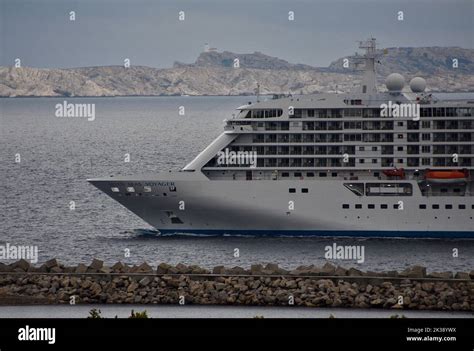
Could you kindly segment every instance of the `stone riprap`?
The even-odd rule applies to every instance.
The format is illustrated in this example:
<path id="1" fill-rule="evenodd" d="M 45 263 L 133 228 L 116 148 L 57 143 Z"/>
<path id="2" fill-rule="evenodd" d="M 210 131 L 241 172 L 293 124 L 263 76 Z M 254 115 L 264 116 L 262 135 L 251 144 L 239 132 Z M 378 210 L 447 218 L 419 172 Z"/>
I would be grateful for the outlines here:
<path id="1" fill-rule="evenodd" d="M 54 259 L 36 267 L 23 259 L 10 265 L 0 264 L 0 304 L 68 304 L 72 302 L 79 304 L 183 304 L 216 305 L 287 306 L 402 309 L 469 311 L 474 311 L 474 272 L 434 272 L 427 274 L 426 268 L 419 266 L 410 267 L 401 272 L 366 272 L 353 268 L 348 269 L 327 263 L 322 267 L 302 266 L 290 271 L 280 268 L 277 264 L 253 265 L 247 269 L 241 267 L 227 268 L 220 265 L 209 270 L 196 266 L 159 264 L 155 269 L 146 263 L 130 267 L 120 262 L 106 267 L 102 261 L 95 259 L 90 265 L 81 264 L 68 268 Z"/>

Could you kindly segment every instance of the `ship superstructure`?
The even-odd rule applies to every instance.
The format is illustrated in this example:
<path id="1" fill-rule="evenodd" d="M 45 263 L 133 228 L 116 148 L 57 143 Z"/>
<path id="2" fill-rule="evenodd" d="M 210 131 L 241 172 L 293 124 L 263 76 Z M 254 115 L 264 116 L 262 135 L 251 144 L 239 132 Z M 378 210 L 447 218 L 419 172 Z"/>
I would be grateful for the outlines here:
<path id="1" fill-rule="evenodd" d="M 282 96 L 239 107 L 235 116 L 227 121 L 223 133 L 181 171 L 138 176 L 95 179 L 89 181 L 163 233 L 282 235 L 371 236 L 436 237 L 474 237 L 474 100 L 441 100 L 426 92 L 424 79 L 417 77 L 412 79 L 407 90 L 402 75 L 392 73 L 386 80 L 387 91 L 377 92 L 375 76 L 375 39 L 371 38 L 359 46 L 367 51 L 363 57 L 365 64 L 360 86 L 352 93 L 342 94 L 330 93 L 299 96 Z"/>

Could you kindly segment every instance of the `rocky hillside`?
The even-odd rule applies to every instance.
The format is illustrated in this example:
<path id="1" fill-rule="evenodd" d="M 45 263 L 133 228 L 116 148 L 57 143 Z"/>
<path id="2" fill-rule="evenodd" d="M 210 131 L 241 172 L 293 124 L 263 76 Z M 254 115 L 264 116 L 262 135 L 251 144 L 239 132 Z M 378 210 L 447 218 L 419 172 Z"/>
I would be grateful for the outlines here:
<path id="1" fill-rule="evenodd" d="M 182 67 L 162 70 L 146 67 L 137 67 L 125 68 L 117 66 L 71 69 L 62 69 L 12 68 L 0 67 L 0 96 L 113 96 L 136 95 L 242 95 L 253 94 L 259 81 L 262 93 L 288 92 L 307 93 L 332 90 L 339 84 L 338 88 L 349 88 L 353 83 L 350 75 L 338 73 L 323 73 L 315 71 L 279 70 L 264 70 L 243 68 L 239 69 L 231 69 L 211 67 Z"/>
<path id="2" fill-rule="evenodd" d="M 342 58 L 334 62 L 328 68 L 316 68 L 300 64 L 293 64 L 281 59 L 259 53 L 247 54 L 221 53 L 212 51 L 201 54 L 194 64 L 175 63 L 173 68 L 161 69 L 139 66 L 127 68 L 120 66 L 109 66 L 63 69 L 53 69 L 0 67 L 0 96 L 6 97 L 27 96 L 114 96 L 137 95 L 243 95 L 254 94 L 258 82 L 262 93 L 291 93 L 295 94 L 334 91 L 348 91 L 361 80 L 357 71 L 342 68 Z M 455 48 L 435 48 L 400 48 L 388 49 L 386 54 L 381 53 L 378 67 L 379 79 L 381 85 L 385 76 L 393 71 L 404 74 L 408 80 L 415 75 L 420 75 L 427 79 L 429 91 L 474 91 L 474 50 Z M 459 67 L 455 70 L 451 66 L 453 56 L 459 60 Z M 234 58 L 239 58 L 240 68 L 233 68 Z"/>
<path id="3" fill-rule="evenodd" d="M 276 70 L 314 70 L 318 68 L 302 64 L 293 64 L 281 59 L 263 54 L 259 52 L 255 52 L 251 54 L 238 54 L 227 51 L 221 52 L 212 51 L 201 53 L 194 64 L 184 64 L 179 62 L 175 62 L 174 67 L 180 67 L 184 66 L 193 67 L 211 67 L 234 68 L 234 60 L 237 58 L 241 67 L 257 69 Z"/>

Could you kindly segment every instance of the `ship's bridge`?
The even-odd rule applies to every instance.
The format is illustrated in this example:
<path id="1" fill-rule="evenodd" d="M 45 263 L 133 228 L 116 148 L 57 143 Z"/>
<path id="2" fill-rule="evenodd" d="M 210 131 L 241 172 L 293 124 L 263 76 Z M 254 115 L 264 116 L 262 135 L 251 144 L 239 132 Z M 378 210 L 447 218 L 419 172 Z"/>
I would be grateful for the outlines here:
<path id="1" fill-rule="evenodd" d="M 416 101 L 416 97 L 409 95 L 398 93 L 383 92 L 375 94 L 356 94 L 352 93 L 348 94 L 331 94 L 327 93 L 315 94 L 304 96 L 285 97 L 285 98 L 266 100 L 252 104 L 242 105 L 236 109 L 240 112 L 231 120 L 268 119 L 285 119 L 300 118 L 303 110 L 319 110 L 328 109 L 332 110 L 343 109 L 358 109 L 364 107 L 379 109 L 381 105 L 390 102 L 397 104 L 406 103 Z"/>

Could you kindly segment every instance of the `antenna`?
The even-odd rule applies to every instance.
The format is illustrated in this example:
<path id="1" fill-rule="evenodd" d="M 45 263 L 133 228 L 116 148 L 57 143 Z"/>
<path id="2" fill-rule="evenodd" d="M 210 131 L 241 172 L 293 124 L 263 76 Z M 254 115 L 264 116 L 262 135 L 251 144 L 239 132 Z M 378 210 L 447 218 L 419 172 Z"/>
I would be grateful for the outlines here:
<path id="1" fill-rule="evenodd" d="M 364 72 L 360 91 L 358 92 L 365 93 L 377 93 L 376 83 L 376 79 L 375 64 L 379 56 L 376 51 L 376 39 L 372 37 L 364 41 L 359 41 L 359 49 L 364 49 L 365 53 L 362 57 L 356 54 L 354 58 L 356 61 L 355 63 L 356 67 L 361 65 L 361 63 L 364 63 L 362 70 Z"/>
<path id="2" fill-rule="evenodd" d="M 257 98 L 257 102 L 260 102 L 259 98 L 260 94 L 260 84 L 257 82 L 256 94 Z"/>

